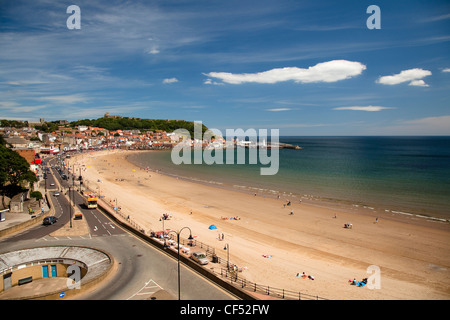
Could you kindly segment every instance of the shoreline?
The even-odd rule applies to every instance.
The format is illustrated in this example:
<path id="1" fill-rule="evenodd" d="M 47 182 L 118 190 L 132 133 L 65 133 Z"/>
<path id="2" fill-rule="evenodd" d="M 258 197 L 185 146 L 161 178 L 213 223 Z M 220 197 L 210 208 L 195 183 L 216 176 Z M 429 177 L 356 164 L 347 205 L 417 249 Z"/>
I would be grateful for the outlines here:
<path id="1" fill-rule="evenodd" d="M 395 215 L 383 216 L 379 213 L 364 212 L 363 207 L 347 211 L 335 205 L 332 209 L 301 201 L 283 209 L 283 200 L 269 197 L 255 196 L 249 193 L 193 182 L 144 169 L 126 160 L 131 151 L 117 150 L 77 155 L 73 161 L 86 164 L 88 186 L 94 191 L 99 190 L 111 202 L 117 201 L 123 212 L 131 215 L 134 221 L 147 230 L 159 230 L 162 226 L 159 219 L 164 212 L 173 215 L 172 220 L 166 222 L 166 227 L 177 230 L 188 225 L 200 241 L 213 246 L 222 258 L 227 255 L 223 248 L 225 243 L 229 244 L 230 262 L 244 268 L 242 275 L 250 281 L 288 290 L 298 291 L 331 299 L 450 299 L 450 279 L 448 271 L 450 267 L 449 228 L 448 224 L 420 218 L 413 219 L 409 216 Z M 382 290 L 372 290 L 348 285 L 348 280 L 368 277 L 367 268 L 371 265 L 379 266 L 382 273 Z M 295 277 L 303 272 L 316 276 L 314 281 Z M 354 225 L 353 229 L 346 229 L 342 226 L 349 221 Z M 229 217 L 239 216 L 240 220 L 223 220 L 222 216 Z M 215 224 L 219 230 L 208 230 L 209 224 Z M 219 240 L 217 235 L 222 234 L 226 239 Z M 376 216 L 380 217 L 379 222 L 374 221 Z"/>
<path id="2" fill-rule="evenodd" d="M 183 176 L 148 167 L 150 171 L 169 177 L 186 181 L 200 184 L 211 187 L 218 188 L 240 192 L 247 194 L 252 195 L 256 192 L 257 196 L 261 196 L 276 199 L 279 194 L 284 200 L 298 201 L 313 206 L 321 207 L 326 209 L 343 211 L 352 210 L 358 213 L 376 217 L 376 216 L 384 218 L 398 220 L 402 222 L 416 223 L 420 224 L 423 220 L 427 220 L 427 222 L 442 223 L 447 226 L 450 220 L 425 214 L 421 214 L 401 211 L 388 208 L 378 208 L 372 207 L 363 203 L 354 203 L 354 201 L 337 199 L 328 197 L 323 197 L 315 195 L 302 195 L 294 193 L 287 194 L 287 191 L 281 191 L 261 188 L 252 186 L 242 185 L 232 185 L 216 181 L 207 181 L 190 177 Z M 144 166 L 128 159 L 129 155 L 124 157 L 130 164 L 145 170 Z M 154 152 L 162 152 L 159 150 L 133 150 L 133 153 Z"/>

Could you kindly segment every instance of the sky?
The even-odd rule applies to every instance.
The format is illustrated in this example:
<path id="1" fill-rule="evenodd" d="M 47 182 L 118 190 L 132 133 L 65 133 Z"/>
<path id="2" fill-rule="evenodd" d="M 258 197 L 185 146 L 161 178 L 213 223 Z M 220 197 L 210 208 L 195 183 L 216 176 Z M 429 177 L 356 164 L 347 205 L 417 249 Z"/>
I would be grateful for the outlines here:
<path id="1" fill-rule="evenodd" d="M 198 0 L 96 1 L 0 0 L 0 119 L 33 120 L 63 120 L 96 119 L 108 112 L 112 115 L 150 119 L 171 119 L 197 121 L 223 132 L 227 129 L 279 129 L 281 136 L 398 135 L 450 135 L 450 3 L 444 0 L 417 1 L 353 0 L 334 1 L 266 0 Z M 72 4 L 79 8 L 79 14 L 71 9 Z"/>

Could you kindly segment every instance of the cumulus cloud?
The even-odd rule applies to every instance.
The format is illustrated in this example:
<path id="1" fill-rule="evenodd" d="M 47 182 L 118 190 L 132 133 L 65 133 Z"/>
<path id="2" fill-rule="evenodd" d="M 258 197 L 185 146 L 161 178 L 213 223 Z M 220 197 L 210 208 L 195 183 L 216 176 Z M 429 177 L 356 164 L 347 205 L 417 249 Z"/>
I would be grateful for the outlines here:
<path id="1" fill-rule="evenodd" d="M 380 77 L 376 82 L 387 85 L 395 85 L 406 82 L 410 82 L 409 85 L 414 86 L 429 86 L 421 79 L 432 74 L 431 71 L 418 68 L 413 68 L 415 69 L 410 69 L 402 71 L 400 73 L 393 75 Z"/>
<path id="2" fill-rule="evenodd" d="M 366 68 L 366 66 L 359 62 L 343 60 L 334 60 L 331 61 L 320 63 L 308 68 L 301 68 L 293 67 L 277 68 L 262 72 L 256 73 L 248 73 L 236 74 L 224 72 L 212 72 L 204 74 L 210 78 L 217 78 L 226 83 L 233 84 L 240 84 L 248 82 L 259 83 L 267 83 L 271 84 L 280 82 L 291 81 L 299 83 L 330 82 L 334 82 L 350 78 L 361 74 Z"/>
<path id="3" fill-rule="evenodd" d="M 445 73 L 450 72 L 450 68 L 446 68 L 441 71 L 443 72 L 447 72 Z"/>
<path id="4" fill-rule="evenodd" d="M 414 80 L 410 82 L 409 85 L 412 86 L 418 86 L 429 87 L 428 83 L 427 85 L 423 80 Z"/>
<path id="5" fill-rule="evenodd" d="M 335 110 L 347 110 L 366 111 L 373 112 L 380 111 L 386 109 L 393 109 L 389 107 L 375 106 L 350 106 L 348 107 L 339 107 L 332 109 Z"/>
<path id="6" fill-rule="evenodd" d="M 163 82 L 165 84 L 169 84 L 178 82 L 178 79 L 174 78 L 166 78 L 168 79 L 164 79 Z"/>

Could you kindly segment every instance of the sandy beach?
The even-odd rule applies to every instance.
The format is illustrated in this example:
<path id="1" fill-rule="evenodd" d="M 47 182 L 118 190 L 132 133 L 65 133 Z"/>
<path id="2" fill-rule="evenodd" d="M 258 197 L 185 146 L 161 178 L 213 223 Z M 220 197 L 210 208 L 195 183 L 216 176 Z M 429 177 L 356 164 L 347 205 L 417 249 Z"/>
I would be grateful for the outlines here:
<path id="1" fill-rule="evenodd" d="M 127 155 L 137 151 L 116 151 L 90 152 L 69 158 L 69 164 L 77 170 L 81 166 L 85 184 L 92 190 L 104 196 L 104 200 L 119 205 L 121 211 L 146 230 L 162 230 L 161 216 L 166 213 L 172 218 L 165 221 L 165 228 L 177 230 L 187 226 L 198 240 L 216 248 L 217 254 L 226 259 L 225 243 L 229 246 L 230 261 L 245 270 L 239 275 L 258 284 L 315 295 L 330 299 L 450 299 L 450 225 L 446 222 L 430 221 L 425 219 L 364 210 L 360 208 L 347 209 L 338 205 L 334 208 L 297 201 L 286 207 L 284 197 L 276 198 L 230 190 L 179 179 L 135 166 L 126 160 Z M 370 276 L 367 270 L 372 264 L 380 269 L 380 289 L 372 289 L 350 285 L 348 281 L 355 279 L 359 281 Z M 296 276 L 303 273 L 314 276 L 314 280 Z M 352 222 L 353 229 L 343 228 L 346 222 Z M 185 229 L 181 236 L 188 237 L 190 233 Z M 207 228 L 212 224 L 218 227 L 215 231 Z"/>

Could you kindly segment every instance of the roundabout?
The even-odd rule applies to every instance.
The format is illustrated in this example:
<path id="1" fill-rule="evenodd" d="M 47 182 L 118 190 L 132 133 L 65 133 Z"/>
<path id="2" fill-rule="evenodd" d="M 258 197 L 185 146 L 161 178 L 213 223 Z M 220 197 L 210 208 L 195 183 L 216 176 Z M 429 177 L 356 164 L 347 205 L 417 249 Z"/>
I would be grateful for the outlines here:
<path id="1" fill-rule="evenodd" d="M 102 250 L 81 246 L 43 246 L 0 253 L 0 299 L 4 300 L 27 299 L 58 299 L 70 297 L 86 291 L 102 281 L 112 270 L 114 260 L 111 255 Z"/>

